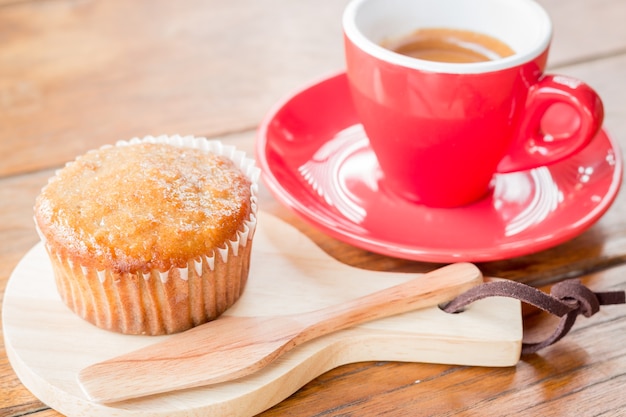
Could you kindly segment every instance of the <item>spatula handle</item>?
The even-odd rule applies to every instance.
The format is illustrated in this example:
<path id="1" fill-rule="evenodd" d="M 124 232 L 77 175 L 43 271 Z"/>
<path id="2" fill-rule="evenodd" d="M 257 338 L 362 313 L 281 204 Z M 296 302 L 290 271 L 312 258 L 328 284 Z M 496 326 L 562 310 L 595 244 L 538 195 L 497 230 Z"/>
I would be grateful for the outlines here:
<path id="1" fill-rule="evenodd" d="M 308 313 L 301 314 L 299 319 L 312 323 L 297 337 L 297 343 L 301 343 L 330 333 L 362 323 L 418 309 L 435 306 L 452 299 L 470 288 L 483 282 L 482 274 L 476 266 L 470 263 L 455 263 L 419 276 L 409 281 L 344 303 Z"/>

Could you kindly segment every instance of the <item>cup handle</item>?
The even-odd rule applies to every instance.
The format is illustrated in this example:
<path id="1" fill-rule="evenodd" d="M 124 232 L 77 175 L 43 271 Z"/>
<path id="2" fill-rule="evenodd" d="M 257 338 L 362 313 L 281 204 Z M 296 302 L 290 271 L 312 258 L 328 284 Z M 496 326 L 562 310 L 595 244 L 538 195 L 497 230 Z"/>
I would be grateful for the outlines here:
<path id="1" fill-rule="evenodd" d="M 550 164 L 566 158 L 582 149 L 592 140 L 602 125 L 604 113 L 602 101 L 597 93 L 585 83 L 577 79 L 561 75 L 548 75 L 543 76 L 537 83 L 530 88 L 526 104 L 525 118 L 522 122 L 518 137 L 512 144 L 507 154 L 498 165 L 497 171 L 501 173 L 524 170 Z M 546 114 L 552 106 L 558 103 L 568 105 L 577 116 L 571 131 L 556 134 L 545 127 L 550 116 Z"/>

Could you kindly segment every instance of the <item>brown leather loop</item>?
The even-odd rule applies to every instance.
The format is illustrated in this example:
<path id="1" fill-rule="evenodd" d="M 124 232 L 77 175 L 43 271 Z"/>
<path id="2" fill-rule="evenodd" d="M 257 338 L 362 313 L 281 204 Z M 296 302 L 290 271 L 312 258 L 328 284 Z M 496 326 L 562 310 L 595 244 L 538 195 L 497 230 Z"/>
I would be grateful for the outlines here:
<path id="1" fill-rule="evenodd" d="M 536 343 L 522 342 L 522 354 L 528 354 L 533 353 L 562 339 L 570 330 L 579 314 L 589 317 L 599 311 L 601 305 L 618 304 L 626 304 L 626 293 L 622 291 L 595 293 L 586 287 L 578 280 L 573 279 L 558 283 L 553 286 L 549 295 L 533 287 L 514 281 L 504 280 L 489 282 L 470 289 L 442 307 L 443 310 L 449 313 L 458 313 L 471 303 L 488 297 L 501 296 L 514 298 L 561 318 L 559 324 L 553 333 L 541 342 Z"/>
<path id="2" fill-rule="evenodd" d="M 567 281 L 559 282 L 552 287 L 550 295 L 563 302 L 572 305 L 573 309 L 578 309 L 585 317 L 589 317 L 599 311 L 600 307 L 599 301 L 594 293 L 586 287 L 578 280 L 569 280 Z"/>

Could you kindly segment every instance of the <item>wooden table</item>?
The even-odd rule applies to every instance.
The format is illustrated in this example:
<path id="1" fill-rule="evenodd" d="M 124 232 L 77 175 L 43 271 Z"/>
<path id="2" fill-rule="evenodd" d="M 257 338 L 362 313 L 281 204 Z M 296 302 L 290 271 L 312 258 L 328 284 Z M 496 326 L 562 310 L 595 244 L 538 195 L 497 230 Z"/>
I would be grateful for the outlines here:
<path id="1" fill-rule="evenodd" d="M 151 134 L 188 134 L 218 138 L 252 153 L 257 124 L 276 101 L 309 80 L 343 68 L 340 17 L 346 1 L 218 0 L 189 0 L 182 3 L 164 0 L 108 1 L 82 0 L 0 0 L 0 299 L 16 262 L 38 241 L 32 222 L 32 207 L 35 196 L 56 168 L 84 151 L 116 140 Z M 565 340 L 508 368 L 485 368 L 403 363 L 361 363 L 340 367 L 315 379 L 285 401 L 265 412 L 263 416 L 468 415 L 511 415 L 521 413 L 546 416 L 626 415 L 626 308 L 613 306 L 588 319 L 581 319 Z M 602 95 L 606 109 L 605 129 L 625 148 L 626 142 L 626 1 L 540 0 L 554 19 L 555 31 L 549 69 L 584 79 Z M 485 274 L 513 279 L 543 287 L 567 277 L 579 277 L 594 290 L 622 290 L 626 288 L 626 197 L 621 192 L 610 210 L 593 227 L 569 242 L 533 255 L 479 265 Z M 344 263 L 367 269 L 424 272 L 437 265 L 391 258 L 363 251 L 323 235 L 276 202 L 265 188 L 261 188 L 261 206 L 305 232 L 321 248 Z M 0 338 L 0 416 L 59 416 L 22 386 L 10 366 Z"/>

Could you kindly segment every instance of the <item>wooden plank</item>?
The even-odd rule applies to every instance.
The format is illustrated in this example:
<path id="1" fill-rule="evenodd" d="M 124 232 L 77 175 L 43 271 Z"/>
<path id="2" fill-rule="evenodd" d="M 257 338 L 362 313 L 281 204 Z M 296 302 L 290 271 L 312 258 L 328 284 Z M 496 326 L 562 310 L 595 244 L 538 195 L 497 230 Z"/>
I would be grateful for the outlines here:
<path id="1" fill-rule="evenodd" d="M 196 0 L 172 4 L 166 0 L 125 2 L 115 0 L 104 2 L 82 1 L 36 1 L 11 3 L 0 7 L 0 38 L 4 40 L 0 53 L 0 155 L 0 176 L 58 165 L 93 147 L 116 140 L 149 134 L 174 133 L 215 136 L 227 132 L 254 129 L 268 109 L 281 97 L 308 80 L 343 67 L 340 16 L 347 1 L 297 2 L 237 0 L 230 2 Z M 626 27 L 620 23 L 626 8 L 623 2 L 606 2 L 608 7 L 582 0 L 569 2 L 541 0 L 555 20 L 555 40 L 550 64 L 557 66 L 623 50 L 626 46 Z"/>
<path id="2" fill-rule="evenodd" d="M 343 66 L 341 41 L 340 16 L 345 1 L 299 2 L 237 0 L 230 2 L 197 0 L 180 2 L 142 0 L 131 2 L 117 1 L 95 2 L 49 1 L 20 3 L 0 9 L 0 39 L 4 40 L 0 53 L 0 151 L 0 176 L 57 165 L 95 146 L 136 136 L 180 133 L 213 136 L 229 132 L 254 129 L 266 111 L 280 97 L 306 80 Z"/>
<path id="3" fill-rule="evenodd" d="M 626 13 L 626 2 L 615 0 L 596 0 L 592 1 L 582 0 L 565 1 L 561 0 L 537 0 L 549 13 L 553 22 L 554 34 L 549 61 L 549 65 L 553 67 L 562 67 L 573 63 L 594 60 L 601 58 L 623 54 L 626 50 L 626 29 L 623 24 Z"/>

